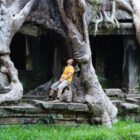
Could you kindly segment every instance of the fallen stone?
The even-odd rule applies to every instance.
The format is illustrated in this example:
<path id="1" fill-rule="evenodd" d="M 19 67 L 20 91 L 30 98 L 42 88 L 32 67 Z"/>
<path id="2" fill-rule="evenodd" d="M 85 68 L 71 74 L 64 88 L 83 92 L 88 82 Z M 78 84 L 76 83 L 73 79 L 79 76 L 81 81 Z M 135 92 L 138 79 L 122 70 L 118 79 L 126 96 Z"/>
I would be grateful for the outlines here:
<path id="1" fill-rule="evenodd" d="M 110 97 L 115 97 L 113 96 L 118 97 L 121 93 L 122 95 L 122 90 L 120 89 L 105 89 L 105 91 L 106 95 Z"/>
<path id="2" fill-rule="evenodd" d="M 131 103 L 138 104 L 139 103 L 138 99 L 132 98 L 126 98 L 125 101 Z"/>
<path id="3" fill-rule="evenodd" d="M 139 106 L 137 104 L 127 103 L 121 103 L 121 107 L 122 107 L 124 114 L 126 110 L 126 112 L 138 112 L 139 110 Z"/>

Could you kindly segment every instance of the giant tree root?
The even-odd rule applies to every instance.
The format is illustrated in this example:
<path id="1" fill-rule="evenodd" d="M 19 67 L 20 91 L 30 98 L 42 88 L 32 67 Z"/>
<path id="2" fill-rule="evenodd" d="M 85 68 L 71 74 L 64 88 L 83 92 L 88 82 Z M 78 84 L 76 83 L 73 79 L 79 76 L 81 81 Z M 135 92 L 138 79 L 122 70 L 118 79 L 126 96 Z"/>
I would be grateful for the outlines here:
<path id="1" fill-rule="evenodd" d="M 140 0 L 131 0 L 132 6 L 134 10 L 133 14 L 132 12 L 133 16 L 133 19 L 136 30 L 136 35 L 139 43 L 140 45 Z"/>
<path id="2" fill-rule="evenodd" d="M 83 75 L 83 80 L 81 80 L 85 83 L 82 83 L 86 86 L 85 89 L 87 89 L 87 94 L 85 95 L 87 104 L 88 104 L 91 111 L 95 115 L 97 111 L 98 112 L 98 116 L 101 116 L 101 121 L 102 125 L 109 127 L 111 127 L 113 123 L 115 123 L 117 121 L 116 117 L 118 112 L 116 107 L 112 104 L 111 100 L 107 97 L 102 88 L 99 82 L 95 73 L 95 71 L 92 65 L 91 59 L 87 64 L 82 64 L 81 71 L 82 77 Z M 93 76 L 90 76 L 91 75 Z"/>
<path id="3" fill-rule="evenodd" d="M 18 0 L 12 1 L 9 3 L 9 1 L 5 0 L 0 0 L 0 63 L 0 71 L 8 75 L 10 83 L 11 84 L 7 87 L 4 88 L 7 89 L 12 89 L 8 93 L 0 95 L 0 103 L 7 101 L 15 101 L 21 99 L 23 95 L 23 88 L 18 78 L 18 73 L 14 65 L 9 56 L 10 52 L 10 45 L 12 38 L 14 35 L 20 28 L 26 19 L 30 12 L 36 0 L 22 1 Z M 22 3 L 24 3 L 24 5 L 22 8 Z"/>
<path id="4" fill-rule="evenodd" d="M 9 86 L 4 88 L 7 89 L 11 89 L 8 93 L 4 94 L 1 94 L 0 97 L 0 103 L 7 101 L 16 101 L 22 98 L 23 94 L 23 87 L 18 78 L 18 73 L 14 65 L 9 56 L 10 55 L 2 55 L 4 56 L 0 56 L 1 68 L 0 67 L 1 72 L 7 74 L 11 82 Z"/>
<path id="5" fill-rule="evenodd" d="M 95 36 L 98 30 L 98 26 L 101 22 L 105 22 L 107 24 L 111 24 L 114 28 L 116 26 L 118 29 L 120 27 L 119 23 L 116 17 L 116 1 L 114 0 L 112 0 L 111 5 L 111 16 L 110 17 L 108 16 L 106 11 L 108 7 L 107 5 L 108 5 L 106 2 L 106 0 L 104 0 L 102 8 L 99 15 L 99 20 L 98 18 L 95 22 L 94 36 Z"/>
<path id="6" fill-rule="evenodd" d="M 132 5 L 131 7 L 130 3 L 125 0 L 114 0 L 116 1 L 117 9 L 120 9 L 125 10 L 131 14 L 132 14 L 133 10 Z"/>

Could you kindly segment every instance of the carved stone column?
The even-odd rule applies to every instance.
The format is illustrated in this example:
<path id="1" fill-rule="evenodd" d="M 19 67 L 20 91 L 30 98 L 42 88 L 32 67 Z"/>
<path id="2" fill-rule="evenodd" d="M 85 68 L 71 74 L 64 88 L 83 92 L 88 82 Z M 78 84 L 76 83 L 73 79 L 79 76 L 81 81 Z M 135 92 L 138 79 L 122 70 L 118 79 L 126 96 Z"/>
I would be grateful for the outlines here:
<path id="1" fill-rule="evenodd" d="M 138 44 L 134 36 L 124 36 L 124 53 L 123 66 L 122 83 L 122 89 L 128 92 L 129 93 L 133 93 L 137 92 L 138 84 L 138 64 L 139 48 Z"/>

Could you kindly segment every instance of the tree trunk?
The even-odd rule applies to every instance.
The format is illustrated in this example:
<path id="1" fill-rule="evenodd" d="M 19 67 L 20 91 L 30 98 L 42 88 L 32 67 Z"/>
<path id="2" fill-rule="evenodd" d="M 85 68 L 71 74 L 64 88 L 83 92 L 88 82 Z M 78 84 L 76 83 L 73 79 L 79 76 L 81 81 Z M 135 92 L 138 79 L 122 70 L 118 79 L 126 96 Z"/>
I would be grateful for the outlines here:
<path id="1" fill-rule="evenodd" d="M 8 87 L 4 87 L 4 89 L 10 89 L 10 91 L 8 93 L 0 95 L 0 103 L 7 101 L 15 101 L 21 99 L 23 94 L 23 87 L 18 78 L 18 73 L 13 63 L 10 58 L 10 46 L 11 40 L 15 33 L 19 30 L 26 18 L 30 11 L 35 0 L 31 0 L 22 8 L 20 8 L 20 2 L 17 0 L 12 1 L 13 3 L 14 4 L 10 6 L 11 2 L 10 4 L 9 1 L 5 0 L 4 1 L 0 1 L 0 68 L 1 72 L 5 74 L 9 77 L 10 83 Z M 18 15 L 16 12 L 15 14 L 15 10 L 17 12 L 18 10 Z M 16 2 L 16 6 L 12 6 L 15 4 Z"/>
<path id="2" fill-rule="evenodd" d="M 132 13 L 133 15 L 133 20 L 136 30 L 136 35 L 139 43 L 140 45 L 140 1 L 138 0 L 131 0 L 132 5 L 134 12 Z"/>
<path id="3" fill-rule="evenodd" d="M 48 16 L 48 20 L 52 22 L 54 18 L 58 19 L 53 22 L 59 23 L 63 25 L 56 29 L 59 33 L 61 27 L 64 35 L 64 33 L 67 40 L 72 49 L 74 59 L 77 61 L 81 69 L 80 76 L 77 83 L 78 86 L 83 86 L 83 88 L 78 88 L 74 92 L 82 90 L 80 95 L 79 93 L 80 98 L 79 102 L 87 102 L 93 114 L 97 108 L 100 112 L 101 117 L 103 125 L 111 126 L 112 123 L 116 121 L 117 110 L 110 100 L 105 94 L 99 82 L 94 69 L 92 62 L 90 46 L 88 32 L 87 17 L 88 19 L 88 11 L 85 11 L 89 8 L 86 4 L 87 1 L 94 2 L 94 0 L 52 0 L 54 1 L 45 1 L 49 6 L 49 2 L 53 5 L 52 10 L 54 8 L 57 12 L 54 14 L 50 14 L 53 10 L 47 11 Z M 13 36 L 19 29 L 25 20 L 30 11 L 32 6 L 36 0 L 22 0 L 24 1 L 18 0 L 2 0 L 3 2 L 0 1 L 0 16 L 1 14 L 0 21 L 0 59 L 1 65 L 0 69 L 3 73 L 7 74 L 10 80 L 10 85 L 11 91 L 6 94 L 0 96 L 0 103 L 6 101 L 19 100 L 22 96 L 23 92 L 23 88 L 18 78 L 18 74 L 16 69 L 13 64 L 9 56 L 10 52 L 9 46 Z M 122 9 L 126 9 L 131 13 L 133 12 L 134 23 L 136 28 L 137 37 L 140 43 L 139 33 L 140 29 L 140 19 L 139 21 L 140 14 L 139 10 L 140 8 L 140 4 L 139 0 L 130 0 L 132 4 L 133 10 L 127 1 L 121 0 L 116 0 L 116 2 Z M 78 96 L 74 96 L 74 101 L 78 101 Z M 24 5 L 23 9 L 20 5 Z M 55 21 L 60 20 L 59 22 Z M 134 8 L 134 13 L 133 11 Z"/>
<path id="4" fill-rule="evenodd" d="M 81 82 L 86 92 L 85 95 L 86 102 L 87 102 L 92 112 L 95 113 L 94 111 L 97 109 L 100 110 L 100 114 L 101 120 L 103 125 L 110 127 L 111 127 L 112 123 L 116 122 L 117 109 L 112 103 L 108 97 L 107 97 L 102 88 L 95 73 L 94 66 L 93 68 L 92 62 L 90 46 L 88 32 L 88 27 L 86 19 L 86 4 L 84 0 L 78 0 L 74 2 L 71 0 L 65 1 L 61 0 L 57 0 L 57 2 L 59 9 L 62 21 L 66 31 L 67 37 L 67 39 L 70 44 L 72 48 L 73 54 L 74 59 L 79 63 L 81 70 Z M 75 14 L 70 11 L 75 11 Z M 68 8 L 69 10 L 70 12 L 68 12 Z"/>

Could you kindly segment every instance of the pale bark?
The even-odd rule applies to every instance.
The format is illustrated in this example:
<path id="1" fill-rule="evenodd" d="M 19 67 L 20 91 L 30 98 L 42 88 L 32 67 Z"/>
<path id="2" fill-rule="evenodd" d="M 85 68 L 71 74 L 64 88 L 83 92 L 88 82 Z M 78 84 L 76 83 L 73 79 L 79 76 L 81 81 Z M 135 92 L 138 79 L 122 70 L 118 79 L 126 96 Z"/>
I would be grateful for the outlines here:
<path id="1" fill-rule="evenodd" d="M 131 0 L 132 5 L 134 12 L 132 13 L 133 15 L 133 21 L 136 29 L 136 33 L 139 44 L 140 44 L 140 0 Z"/>
<path id="2" fill-rule="evenodd" d="M 128 1 L 124 0 L 115 0 L 116 2 L 117 8 L 120 9 L 124 10 L 130 13 L 131 15 L 133 11 L 133 9 L 131 5 Z"/>
<path id="3" fill-rule="evenodd" d="M 94 113 L 95 109 L 95 106 L 101 112 L 100 115 L 102 122 L 102 124 L 106 126 L 111 127 L 112 123 L 116 122 L 117 109 L 112 103 L 108 97 L 107 97 L 102 88 L 95 73 L 94 66 L 93 68 L 92 62 L 90 46 L 88 32 L 88 26 L 86 20 L 86 4 L 84 0 L 78 0 L 78 5 L 76 5 L 79 11 L 78 11 L 81 17 L 74 17 L 77 18 L 79 20 L 79 24 L 81 21 L 82 26 L 79 28 L 78 29 L 78 25 L 73 22 L 70 18 L 70 16 L 68 17 L 66 12 L 65 11 L 63 6 L 66 5 L 65 1 L 61 0 L 57 0 L 57 2 L 61 16 L 63 23 L 67 31 L 67 38 L 69 42 L 71 45 L 74 57 L 75 60 L 78 61 L 79 64 L 81 69 L 81 81 L 84 88 L 86 92 L 85 97 L 88 104 L 92 112 Z"/>
<path id="4" fill-rule="evenodd" d="M 95 21 L 93 21 L 95 24 L 94 34 L 95 36 L 98 30 L 98 25 L 101 23 L 105 22 L 105 26 L 106 24 L 108 28 L 109 27 L 111 27 L 107 25 L 109 24 L 110 24 L 114 27 L 113 28 L 117 27 L 118 28 L 120 27 L 119 23 L 116 17 L 116 11 L 117 9 L 121 10 L 119 9 L 125 10 L 131 14 L 132 14 L 133 10 L 132 5 L 131 7 L 130 3 L 125 0 L 103 0 L 102 8 L 100 12 L 99 13 L 99 19 L 98 19 Z M 105 11 L 109 11 L 110 10 L 111 14 L 110 18 Z M 111 4 L 111 8 L 110 6 Z"/>
<path id="5" fill-rule="evenodd" d="M 12 89 L 8 93 L 0 95 L 0 103 L 7 101 L 13 101 L 21 99 L 23 94 L 23 88 L 18 78 L 18 73 L 14 65 L 9 56 L 10 52 L 10 46 L 11 40 L 14 34 L 19 30 L 29 13 L 35 0 L 30 0 L 20 11 L 19 13 L 12 12 L 18 7 L 11 7 L 13 8 L 6 6 L 8 1 L 0 2 L 0 16 L 1 14 L 0 21 L 0 58 L 1 66 L 0 71 L 6 74 L 7 74 L 10 80 L 10 85 L 7 87 L 4 88 L 8 88 Z"/>
<path id="6" fill-rule="evenodd" d="M 117 109 L 110 100 L 105 94 L 99 82 L 92 64 L 90 45 L 89 41 L 87 19 L 86 10 L 87 6 L 85 0 L 54 0 L 55 6 L 58 6 L 59 12 L 58 14 L 61 18 L 64 32 L 68 41 L 72 48 L 74 59 L 79 63 L 81 70 L 81 85 L 83 85 L 85 93 L 85 98 L 93 114 L 97 108 L 100 112 L 100 116 L 103 124 L 110 127 L 112 123 L 116 121 Z M 23 88 L 19 80 L 17 71 L 9 57 L 10 51 L 9 47 L 11 40 L 13 36 L 19 29 L 25 20 L 31 9 L 33 4 L 36 0 L 26 0 L 28 1 L 22 9 L 21 8 L 20 3 L 24 1 L 20 0 L 12 0 L 13 4 L 8 0 L 3 0 L 4 4 L 0 2 L 0 16 L 1 14 L 0 21 L 0 51 L 1 71 L 9 76 L 10 80 L 10 85 L 11 91 L 4 95 L 0 95 L 0 103 L 2 102 L 9 101 L 18 100 L 22 97 L 23 93 Z M 140 23 L 139 20 L 140 14 L 139 9 L 140 4 L 139 0 L 131 0 L 133 8 L 133 10 L 129 3 L 124 0 L 113 0 L 112 7 L 112 17 L 106 17 L 105 8 L 104 11 L 104 15 L 108 21 L 108 22 L 112 23 L 116 22 L 118 24 L 115 16 L 116 4 L 121 8 L 126 10 L 132 13 L 134 8 L 134 12 L 133 14 L 135 26 L 136 26 L 138 39 L 139 39 L 139 27 Z M 101 20 L 97 22 L 103 21 L 101 16 Z M 92 2 L 94 0 L 89 0 Z"/>

